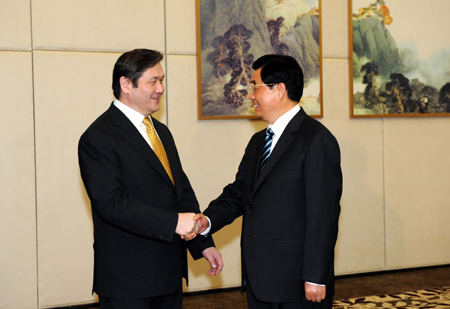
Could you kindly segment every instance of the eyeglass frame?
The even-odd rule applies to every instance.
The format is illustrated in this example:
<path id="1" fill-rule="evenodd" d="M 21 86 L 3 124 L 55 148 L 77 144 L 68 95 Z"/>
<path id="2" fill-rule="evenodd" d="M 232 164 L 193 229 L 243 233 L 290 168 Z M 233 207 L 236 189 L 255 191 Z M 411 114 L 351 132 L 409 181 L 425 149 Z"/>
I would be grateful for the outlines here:
<path id="1" fill-rule="evenodd" d="M 248 94 L 254 93 L 255 89 L 255 87 L 264 86 L 273 86 L 279 84 L 279 83 L 262 84 L 257 84 L 249 83 L 247 86 L 247 90 Z"/>

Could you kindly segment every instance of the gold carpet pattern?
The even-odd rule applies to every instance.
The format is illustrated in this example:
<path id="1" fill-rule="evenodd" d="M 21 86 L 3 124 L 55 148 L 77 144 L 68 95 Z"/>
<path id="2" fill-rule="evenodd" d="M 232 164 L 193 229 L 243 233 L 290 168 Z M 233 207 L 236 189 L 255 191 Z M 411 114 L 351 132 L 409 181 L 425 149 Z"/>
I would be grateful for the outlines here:
<path id="1" fill-rule="evenodd" d="M 425 289 L 416 291 L 397 294 L 387 294 L 381 295 L 347 299 L 347 300 L 334 301 L 333 309 L 362 308 L 416 308 L 439 309 L 446 309 L 450 308 L 450 287 L 442 287 L 444 288 Z"/>

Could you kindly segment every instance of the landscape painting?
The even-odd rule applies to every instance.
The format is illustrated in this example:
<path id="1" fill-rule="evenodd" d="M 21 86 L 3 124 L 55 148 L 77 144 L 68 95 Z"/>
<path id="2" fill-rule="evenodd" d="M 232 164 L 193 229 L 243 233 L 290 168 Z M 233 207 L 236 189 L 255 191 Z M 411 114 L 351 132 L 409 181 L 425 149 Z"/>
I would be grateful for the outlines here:
<path id="1" fill-rule="evenodd" d="M 393 117 L 450 116 L 450 20 L 447 15 L 450 10 L 450 0 L 350 0 L 349 12 L 350 48 L 350 117 Z"/>
<path id="2" fill-rule="evenodd" d="M 290 55 L 298 61 L 304 72 L 304 92 L 300 104 L 308 114 L 314 117 L 322 117 L 321 82 L 320 14 L 320 0 L 210 0 L 197 0 L 197 31 L 198 119 L 256 119 L 252 103 L 248 98 L 247 87 L 252 75 L 251 65 L 259 57 L 266 54 L 279 54 Z"/>

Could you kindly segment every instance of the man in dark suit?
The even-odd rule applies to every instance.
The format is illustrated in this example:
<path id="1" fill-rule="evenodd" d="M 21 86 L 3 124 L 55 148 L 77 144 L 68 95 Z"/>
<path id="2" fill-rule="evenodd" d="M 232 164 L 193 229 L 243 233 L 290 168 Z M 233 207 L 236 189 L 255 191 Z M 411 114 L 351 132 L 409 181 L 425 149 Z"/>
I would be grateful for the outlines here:
<path id="1" fill-rule="evenodd" d="M 243 214 L 243 220 L 241 240 L 243 284 L 247 292 L 249 308 L 332 308 L 334 285 L 334 249 L 338 231 L 338 221 L 342 188 L 342 177 L 340 165 L 340 150 L 335 137 L 319 122 L 308 116 L 298 105 L 303 92 L 303 73 L 297 61 L 290 56 L 276 55 L 264 55 L 253 63 L 254 72 L 248 88 L 249 97 L 253 102 L 256 115 L 268 123 L 268 128 L 255 134 L 250 140 L 238 169 L 235 181 L 224 188 L 223 193 L 209 205 L 202 215 L 197 215 L 194 219 L 200 221 L 202 234 L 212 234 Z"/>
<path id="2" fill-rule="evenodd" d="M 117 309 L 182 308 L 182 277 L 187 278 L 187 247 L 195 260 L 205 256 L 211 266 L 210 275 L 218 274 L 223 266 L 221 257 L 212 240 L 196 238 L 189 242 L 181 239 L 186 235 L 194 235 L 196 226 L 193 216 L 200 211 L 196 197 L 187 177 L 183 171 L 173 138 L 168 128 L 150 115 L 159 110 L 161 97 L 164 91 L 164 74 L 160 62 L 163 58 L 162 54 L 154 50 L 138 49 L 122 54 L 115 64 L 113 75 L 113 88 L 116 99 L 107 111 L 94 121 L 82 136 L 79 143 L 79 161 L 82 179 L 91 202 L 94 227 L 94 248 L 95 258 L 93 290 L 99 295 L 100 308 Z"/>

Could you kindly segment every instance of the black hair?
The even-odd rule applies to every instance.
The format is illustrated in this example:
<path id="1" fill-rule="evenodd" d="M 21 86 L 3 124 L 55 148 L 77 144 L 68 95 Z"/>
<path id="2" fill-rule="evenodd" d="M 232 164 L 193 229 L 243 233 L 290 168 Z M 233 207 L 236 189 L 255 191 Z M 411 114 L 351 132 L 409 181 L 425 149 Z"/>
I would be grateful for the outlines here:
<path id="1" fill-rule="evenodd" d="M 160 52 L 154 50 L 146 49 L 134 49 L 123 54 L 119 57 L 115 64 L 113 71 L 113 76 L 112 87 L 115 97 L 119 99 L 121 92 L 120 79 L 122 76 L 126 77 L 130 79 L 133 85 L 133 87 L 137 87 L 138 83 L 137 84 L 138 80 L 145 71 L 159 63 L 164 57 Z"/>
<path id="2" fill-rule="evenodd" d="M 303 72 L 298 62 L 293 57 L 285 55 L 268 54 L 260 57 L 253 63 L 252 67 L 255 71 L 261 68 L 261 79 L 265 84 L 280 83 L 284 83 L 286 86 L 288 97 L 291 100 L 299 103 L 303 93 L 304 81 Z"/>

